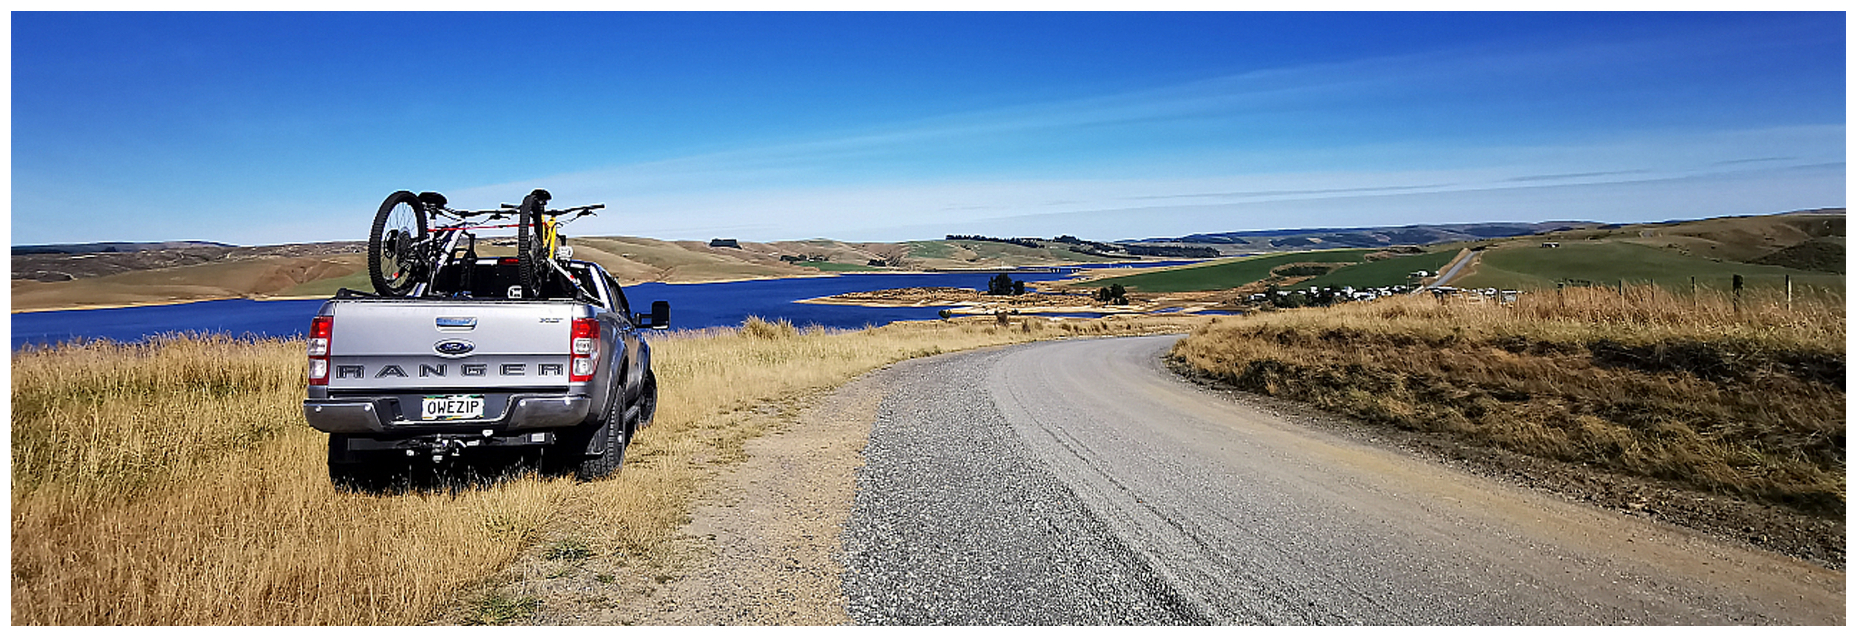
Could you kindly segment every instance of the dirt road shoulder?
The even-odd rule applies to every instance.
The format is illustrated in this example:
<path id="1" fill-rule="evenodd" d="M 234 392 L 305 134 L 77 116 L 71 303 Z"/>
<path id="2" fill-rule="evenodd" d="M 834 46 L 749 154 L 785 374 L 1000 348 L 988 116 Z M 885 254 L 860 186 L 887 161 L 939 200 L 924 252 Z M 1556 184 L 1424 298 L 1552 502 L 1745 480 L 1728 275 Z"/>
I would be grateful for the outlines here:
<path id="1" fill-rule="evenodd" d="M 855 497 L 856 475 L 875 415 L 896 368 L 914 364 L 909 360 L 868 374 L 842 387 L 804 399 L 795 408 L 766 416 L 780 419 L 773 432 L 746 443 L 746 461 L 719 476 L 699 502 L 661 569 L 620 564 L 613 558 L 596 555 L 570 562 L 551 558 L 549 543 L 508 570 L 495 590 L 476 596 L 479 600 L 509 600 L 529 605 L 531 623 L 557 625 L 833 625 L 849 623 L 841 580 L 843 573 L 840 536 Z"/>

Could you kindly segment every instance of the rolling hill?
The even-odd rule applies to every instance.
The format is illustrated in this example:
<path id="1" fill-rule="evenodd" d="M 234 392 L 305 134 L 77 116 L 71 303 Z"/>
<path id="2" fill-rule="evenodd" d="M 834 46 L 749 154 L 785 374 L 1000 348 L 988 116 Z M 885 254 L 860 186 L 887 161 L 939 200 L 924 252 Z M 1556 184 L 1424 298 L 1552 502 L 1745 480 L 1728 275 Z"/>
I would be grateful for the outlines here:
<path id="1" fill-rule="evenodd" d="M 1091 287 L 1117 282 L 1139 292 L 1234 289 L 1270 276 L 1272 268 L 1300 262 L 1342 265 L 1302 284 L 1376 286 L 1400 282 L 1412 270 L 1434 270 L 1463 248 L 1480 249 L 1480 258 L 1456 286 L 1539 289 L 1567 279 L 1596 282 L 1655 280 L 1673 284 L 1697 275 L 1702 285 L 1723 286 L 1731 274 L 1742 274 L 1754 286 L 1768 286 L 1792 275 L 1795 284 L 1843 290 L 1844 210 L 1832 209 L 1781 214 L 1620 225 L 1567 222 L 1266 231 L 1183 236 L 1223 240 L 1220 251 L 1284 251 L 1292 247 L 1369 242 L 1376 246 L 1267 255 L 1093 281 Z M 344 242 L 241 247 L 177 241 L 173 244 L 99 244 L 17 247 L 12 257 L 14 310 L 141 304 L 242 297 L 319 297 L 343 287 L 368 289 L 363 242 Z M 709 281 L 804 276 L 873 269 L 921 270 L 987 268 L 1112 261 L 1136 264 L 1140 261 L 1075 252 L 1058 239 L 1016 243 L 966 239 L 864 244 L 823 239 L 762 243 L 741 241 L 728 248 L 704 242 L 617 237 L 572 237 L 576 257 L 600 263 L 624 283 Z M 1459 239 L 1427 246 L 1423 254 L 1368 259 L 1388 244 L 1413 244 L 1454 237 Z M 484 242 L 480 255 L 514 254 Z M 1554 228 L 1542 234 L 1508 236 L 1531 227 Z"/>
<path id="2" fill-rule="evenodd" d="M 1207 291 L 1238 288 L 1270 277 L 1274 268 L 1299 263 L 1350 264 L 1363 262 L 1373 250 L 1353 249 L 1291 253 L 1224 260 L 1208 264 L 1178 267 L 1152 272 L 1091 280 L 1086 287 L 1096 288 L 1116 284 L 1137 292 L 1184 292 Z"/>
<path id="3" fill-rule="evenodd" d="M 1529 235 L 1560 230 L 1600 227 L 1598 222 L 1555 221 L 1535 223 L 1483 223 L 1437 224 L 1373 227 L 1260 230 L 1193 234 L 1180 237 L 1120 241 L 1124 243 L 1214 247 L 1223 253 L 1232 254 L 1344 248 L 1384 248 L 1399 245 L 1415 246 Z"/>
<path id="4" fill-rule="evenodd" d="M 1483 249 L 1477 263 L 1454 284 L 1463 287 L 1490 287 L 1527 290 L 1551 288 L 1560 280 L 1576 284 L 1657 283 L 1685 289 L 1690 277 L 1696 277 L 1699 288 L 1727 289 L 1737 273 L 1752 287 L 1778 287 L 1790 276 L 1795 285 L 1838 291 L 1843 289 L 1845 215 L 1841 209 L 1804 211 L 1775 215 L 1724 217 L 1701 220 L 1619 225 L 1546 233 L 1532 237 L 1471 242 L 1460 245 Z"/>

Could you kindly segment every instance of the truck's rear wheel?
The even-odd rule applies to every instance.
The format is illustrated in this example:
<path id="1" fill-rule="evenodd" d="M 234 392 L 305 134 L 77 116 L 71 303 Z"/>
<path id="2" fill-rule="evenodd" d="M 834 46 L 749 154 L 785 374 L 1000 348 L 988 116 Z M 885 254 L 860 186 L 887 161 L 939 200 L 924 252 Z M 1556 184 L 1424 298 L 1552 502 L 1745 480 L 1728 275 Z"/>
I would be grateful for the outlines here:
<path id="1" fill-rule="evenodd" d="M 644 375 L 643 386 L 638 401 L 638 411 L 635 421 L 630 423 L 631 431 L 635 433 L 650 426 L 654 420 L 658 397 L 658 388 L 653 371 L 647 370 Z"/>
<path id="2" fill-rule="evenodd" d="M 328 466 L 331 484 L 339 491 L 362 493 L 379 493 L 390 487 L 392 475 L 378 464 L 360 461 L 347 450 L 347 437 L 340 435 L 331 435 L 329 439 Z"/>
<path id="3" fill-rule="evenodd" d="M 600 425 L 585 425 L 560 435 L 557 442 L 544 450 L 541 468 L 545 475 L 559 476 L 571 473 L 579 480 L 588 481 L 605 477 L 620 469 L 630 437 L 629 423 L 624 420 L 623 408 L 619 407 L 620 400 L 614 399 L 615 405 L 606 409 Z M 601 439 L 604 452 L 598 456 L 587 453 Z"/>
<path id="4" fill-rule="evenodd" d="M 577 480 L 588 481 L 607 477 L 621 468 L 629 438 L 623 423 L 609 422 L 596 433 L 607 437 L 605 454 L 597 456 L 585 456 L 574 470 Z"/>

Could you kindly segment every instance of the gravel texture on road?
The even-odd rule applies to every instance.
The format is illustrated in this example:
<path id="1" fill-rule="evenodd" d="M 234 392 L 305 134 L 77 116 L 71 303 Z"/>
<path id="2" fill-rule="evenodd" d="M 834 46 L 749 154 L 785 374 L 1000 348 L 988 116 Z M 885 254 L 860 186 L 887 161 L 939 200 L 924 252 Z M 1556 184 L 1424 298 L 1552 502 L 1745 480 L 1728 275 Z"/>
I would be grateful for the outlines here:
<path id="1" fill-rule="evenodd" d="M 1725 544 L 1688 530 L 1514 487 L 1386 448 L 1312 429 L 1183 381 L 1163 368 L 1159 358 L 1178 336 L 1050 342 L 939 357 L 900 366 L 873 424 L 855 501 L 844 532 L 844 590 L 851 619 L 866 624 L 1843 624 L 1844 575 L 1799 560 Z"/>
<path id="2" fill-rule="evenodd" d="M 1031 455 L 990 400 L 983 374 L 975 374 L 1012 350 L 995 350 L 917 362 L 880 407 L 867 447 L 853 516 L 845 531 L 846 593 L 851 617 L 865 624 L 1173 624 L 1206 622 Z"/>

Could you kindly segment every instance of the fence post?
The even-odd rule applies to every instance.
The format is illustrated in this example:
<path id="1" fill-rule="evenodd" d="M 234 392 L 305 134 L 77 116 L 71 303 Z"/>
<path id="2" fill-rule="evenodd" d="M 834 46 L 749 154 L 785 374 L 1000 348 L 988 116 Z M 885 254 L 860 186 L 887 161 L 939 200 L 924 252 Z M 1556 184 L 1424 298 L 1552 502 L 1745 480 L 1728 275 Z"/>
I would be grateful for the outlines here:
<path id="1" fill-rule="evenodd" d="M 1557 306 L 1564 309 L 1564 291 L 1565 281 L 1556 282 Z"/>
<path id="2" fill-rule="evenodd" d="M 1785 276 L 1786 302 L 1787 309 L 1790 313 L 1793 307 L 1793 288 L 1790 274 Z"/>
<path id="3" fill-rule="evenodd" d="M 1733 306 L 1737 315 L 1741 312 L 1742 302 L 1742 292 L 1744 284 L 1743 276 L 1739 274 L 1734 274 L 1732 280 Z"/>

